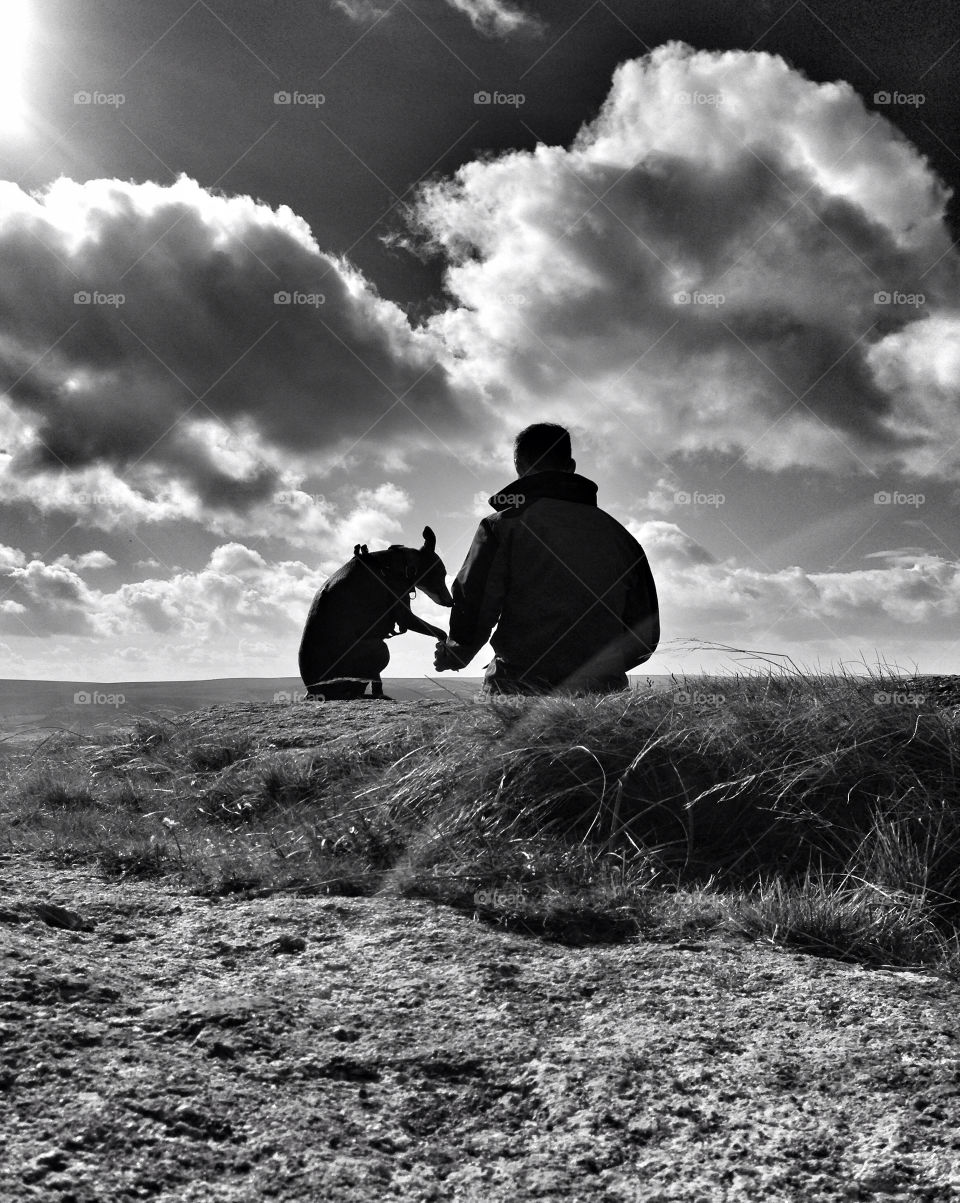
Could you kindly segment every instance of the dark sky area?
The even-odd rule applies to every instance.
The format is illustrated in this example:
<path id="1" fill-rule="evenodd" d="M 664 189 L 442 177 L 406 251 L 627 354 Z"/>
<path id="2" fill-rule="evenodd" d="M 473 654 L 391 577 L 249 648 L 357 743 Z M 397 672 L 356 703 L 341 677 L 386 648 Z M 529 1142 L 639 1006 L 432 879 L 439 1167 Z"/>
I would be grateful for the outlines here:
<path id="1" fill-rule="evenodd" d="M 410 254 L 383 246 L 383 236 L 401 229 L 412 186 L 426 173 L 448 174 L 482 154 L 546 143 L 567 145 L 583 122 L 597 113 L 616 65 L 670 39 L 709 49 L 754 49 L 779 54 L 814 81 L 848 80 L 872 107 L 876 91 L 924 96 L 924 103 L 875 106 L 910 138 L 954 190 L 950 213 L 956 231 L 960 174 L 960 18 L 952 0 L 907 0 L 878 4 L 855 0 L 759 0 L 666 0 L 528 3 L 524 9 L 543 20 L 541 35 L 478 39 L 460 14 L 430 0 L 402 0 L 372 29 L 315 0 L 232 0 L 222 5 L 163 0 L 143 5 L 124 0 L 40 0 L 47 57 L 34 67 L 45 76 L 38 91 L 51 139 L 41 154 L 32 146 L 8 164 L 9 175 L 32 187 L 64 174 L 80 179 L 101 176 L 167 182 L 182 171 L 202 182 L 288 206 L 308 220 L 322 248 L 348 254 L 392 299 L 416 304 L 439 292 L 439 266 L 418 263 Z M 111 112 L 78 112 L 71 102 L 75 87 L 125 93 L 120 122 Z M 275 90 L 322 92 L 324 108 L 277 109 L 271 101 Z M 522 108 L 475 106 L 472 95 L 482 89 L 524 94 Z"/>

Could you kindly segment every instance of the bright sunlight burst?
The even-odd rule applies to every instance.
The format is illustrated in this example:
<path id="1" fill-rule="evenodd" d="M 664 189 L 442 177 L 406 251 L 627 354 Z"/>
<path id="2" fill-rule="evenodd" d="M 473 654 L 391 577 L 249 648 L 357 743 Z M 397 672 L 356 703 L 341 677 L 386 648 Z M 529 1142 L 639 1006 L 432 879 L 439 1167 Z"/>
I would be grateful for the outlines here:
<path id="1" fill-rule="evenodd" d="M 26 108 L 23 94 L 24 70 L 30 26 L 30 0 L 0 0 L 0 134 L 19 132 L 23 128 Z"/>

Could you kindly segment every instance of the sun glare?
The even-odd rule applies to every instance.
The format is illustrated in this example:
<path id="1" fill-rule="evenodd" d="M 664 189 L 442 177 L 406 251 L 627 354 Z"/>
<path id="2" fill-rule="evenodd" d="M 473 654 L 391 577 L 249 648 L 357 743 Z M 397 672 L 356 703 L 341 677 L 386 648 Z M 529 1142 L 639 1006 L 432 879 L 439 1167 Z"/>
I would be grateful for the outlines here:
<path id="1" fill-rule="evenodd" d="M 23 94 L 26 56 L 31 20 L 31 0 L 0 0 L 0 134 L 18 133 L 24 127 L 26 107 Z"/>

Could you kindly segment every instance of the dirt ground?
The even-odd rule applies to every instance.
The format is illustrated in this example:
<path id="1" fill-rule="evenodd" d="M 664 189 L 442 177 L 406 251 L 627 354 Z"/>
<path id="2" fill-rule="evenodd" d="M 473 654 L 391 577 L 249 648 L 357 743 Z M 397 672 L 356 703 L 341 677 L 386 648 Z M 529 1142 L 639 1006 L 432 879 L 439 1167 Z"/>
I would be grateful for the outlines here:
<path id="1" fill-rule="evenodd" d="M 593 1201 L 960 1200 L 960 988 L 925 973 L 866 968 L 734 941 L 566 947 L 506 932 L 456 910 L 382 895 L 372 898 L 269 897 L 204 899 L 155 882 L 104 882 L 92 869 L 55 869 L 23 854 L 0 856 L 0 1200 L 15 1203 L 152 1199 L 169 1203 L 344 1200 Z"/>

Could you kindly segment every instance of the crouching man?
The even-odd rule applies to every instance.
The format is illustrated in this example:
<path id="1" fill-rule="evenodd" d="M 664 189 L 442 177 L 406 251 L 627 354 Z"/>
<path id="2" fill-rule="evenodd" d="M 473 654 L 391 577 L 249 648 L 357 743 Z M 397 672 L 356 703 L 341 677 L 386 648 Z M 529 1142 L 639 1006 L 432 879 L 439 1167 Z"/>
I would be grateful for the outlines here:
<path id="1" fill-rule="evenodd" d="M 489 500 L 495 512 L 481 521 L 464 564 L 453 585 L 449 637 L 436 644 L 435 669 L 464 669 L 489 638 L 495 654 L 485 673 L 484 689 L 487 694 L 523 694 L 612 692 L 628 688 L 627 671 L 647 661 L 658 645 L 660 632 L 656 587 L 641 545 L 617 520 L 597 506 L 597 484 L 577 474 L 567 429 L 553 424 L 536 424 L 525 429 L 515 439 L 515 464 L 518 478 Z"/>

